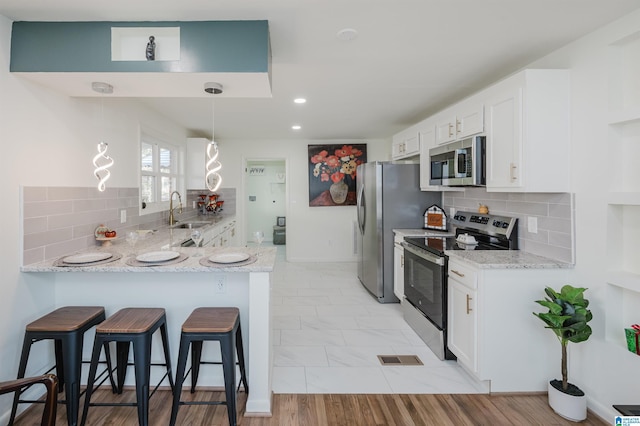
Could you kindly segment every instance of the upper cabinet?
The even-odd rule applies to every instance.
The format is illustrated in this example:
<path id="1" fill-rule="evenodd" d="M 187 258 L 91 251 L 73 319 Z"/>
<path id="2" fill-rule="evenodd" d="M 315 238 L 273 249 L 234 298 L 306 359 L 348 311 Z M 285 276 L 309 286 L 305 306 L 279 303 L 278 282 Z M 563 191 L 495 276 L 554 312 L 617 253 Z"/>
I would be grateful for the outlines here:
<path id="1" fill-rule="evenodd" d="M 203 138 L 187 138 L 186 161 L 185 173 L 186 183 L 186 189 L 200 189 L 206 187 L 205 178 L 206 150 L 210 140 Z"/>
<path id="2" fill-rule="evenodd" d="M 451 107 L 439 114 L 436 125 L 436 144 L 446 143 L 480 133 L 484 131 L 484 107 L 482 101 L 478 99 L 474 96 Z"/>
<path id="3" fill-rule="evenodd" d="M 392 151 L 392 160 L 397 160 L 419 155 L 420 153 L 420 141 L 418 137 L 418 134 L 414 126 L 393 136 Z"/>
<path id="4" fill-rule="evenodd" d="M 523 71 L 491 87 L 484 92 L 485 118 L 485 126 L 487 145 L 486 172 L 488 191 L 518 192 L 570 192 L 569 131 L 569 74 L 567 70 L 531 70 Z"/>

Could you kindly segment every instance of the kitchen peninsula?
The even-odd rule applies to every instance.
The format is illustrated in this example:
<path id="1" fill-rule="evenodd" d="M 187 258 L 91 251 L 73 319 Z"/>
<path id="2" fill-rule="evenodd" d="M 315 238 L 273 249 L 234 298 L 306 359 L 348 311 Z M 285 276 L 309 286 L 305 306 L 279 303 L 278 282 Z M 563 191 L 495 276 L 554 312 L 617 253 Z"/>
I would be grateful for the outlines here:
<path id="1" fill-rule="evenodd" d="M 271 380 L 272 358 L 270 331 L 270 274 L 273 270 L 276 248 L 234 247 L 213 248 L 180 247 L 179 241 L 185 240 L 186 230 L 167 228 L 152 232 L 135 246 L 135 255 L 157 251 L 174 251 L 180 253 L 181 261 L 160 266 L 133 266 L 135 257 L 123 238 L 109 246 L 96 248 L 77 253 L 109 252 L 115 255 L 123 254 L 118 260 L 93 266 L 59 266 L 59 259 L 22 266 L 21 270 L 44 286 L 53 285 L 56 305 L 103 305 L 109 315 L 124 307 L 161 307 L 166 309 L 172 360 L 175 369 L 181 325 L 195 307 L 235 306 L 240 309 L 250 389 L 246 405 L 246 415 L 269 415 L 271 411 Z M 237 266 L 203 266 L 213 254 L 248 254 L 254 262 L 239 262 Z M 201 382 L 203 386 L 223 387 L 222 371 L 208 366 L 201 371 Z M 219 349 L 203 347 L 203 360 L 219 360 Z M 163 356 L 154 339 L 152 362 Z M 161 379 L 160 369 L 152 369 L 152 379 Z M 91 344 L 85 343 L 85 359 L 89 359 Z"/>

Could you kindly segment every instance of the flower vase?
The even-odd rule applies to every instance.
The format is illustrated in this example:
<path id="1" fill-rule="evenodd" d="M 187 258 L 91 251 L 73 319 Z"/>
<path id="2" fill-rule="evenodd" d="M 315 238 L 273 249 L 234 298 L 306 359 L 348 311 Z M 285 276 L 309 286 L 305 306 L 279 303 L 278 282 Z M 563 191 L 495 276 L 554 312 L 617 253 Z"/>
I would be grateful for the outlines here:
<path id="1" fill-rule="evenodd" d="M 346 200 L 348 192 L 348 188 L 347 184 L 342 181 L 334 183 L 330 186 L 329 191 L 332 199 L 334 203 L 339 204 L 343 204 Z"/>

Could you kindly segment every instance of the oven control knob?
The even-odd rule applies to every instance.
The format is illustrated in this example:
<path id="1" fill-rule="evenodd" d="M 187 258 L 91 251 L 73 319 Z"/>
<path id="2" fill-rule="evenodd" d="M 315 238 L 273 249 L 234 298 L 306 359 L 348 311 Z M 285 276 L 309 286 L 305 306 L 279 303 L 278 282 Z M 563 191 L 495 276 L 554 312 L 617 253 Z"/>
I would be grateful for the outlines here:
<path id="1" fill-rule="evenodd" d="M 501 222 L 496 220 L 496 221 L 493 222 L 493 226 L 496 227 L 500 228 L 502 224 L 501 223 Z"/>

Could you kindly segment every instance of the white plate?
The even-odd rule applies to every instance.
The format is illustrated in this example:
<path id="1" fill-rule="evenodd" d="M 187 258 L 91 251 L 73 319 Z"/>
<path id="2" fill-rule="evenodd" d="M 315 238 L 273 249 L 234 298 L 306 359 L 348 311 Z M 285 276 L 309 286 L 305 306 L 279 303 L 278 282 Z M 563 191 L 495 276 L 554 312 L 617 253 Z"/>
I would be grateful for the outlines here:
<path id="1" fill-rule="evenodd" d="M 250 255 L 245 253 L 218 253 L 220 254 L 215 254 L 209 257 L 209 260 L 215 263 L 235 263 L 244 261 L 249 259 Z"/>
<path id="2" fill-rule="evenodd" d="M 105 252 L 91 252 L 87 253 L 84 253 L 68 256 L 62 259 L 63 263 L 74 264 L 79 264 L 95 262 L 105 260 L 113 257 L 113 254 Z"/>
<path id="3" fill-rule="evenodd" d="M 172 260 L 180 256 L 180 252 L 170 251 L 156 251 L 154 252 L 150 252 L 141 254 L 136 257 L 136 261 L 137 260 L 141 262 L 160 262 Z"/>

